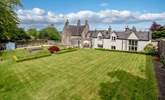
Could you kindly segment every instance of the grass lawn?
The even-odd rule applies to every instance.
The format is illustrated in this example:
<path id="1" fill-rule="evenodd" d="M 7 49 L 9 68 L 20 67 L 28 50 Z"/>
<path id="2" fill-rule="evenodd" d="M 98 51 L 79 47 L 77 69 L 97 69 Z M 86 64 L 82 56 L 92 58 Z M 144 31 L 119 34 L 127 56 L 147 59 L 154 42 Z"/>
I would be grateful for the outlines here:
<path id="1" fill-rule="evenodd" d="M 75 51 L 62 54 L 54 55 L 42 58 L 21 62 L 18 63 L 12 60 L 11 57 L 12 53 L 7 53 L 3 54 L 3 57 L 6 58 L 4 62 L 0 63 L 0 100 L 157 100 L 157 86 L 153 69 L 152 58 L 148 56 L 140 54 L 121 53 L 115 52 L 103 51 L 88 49 L 82 49 Z"/>

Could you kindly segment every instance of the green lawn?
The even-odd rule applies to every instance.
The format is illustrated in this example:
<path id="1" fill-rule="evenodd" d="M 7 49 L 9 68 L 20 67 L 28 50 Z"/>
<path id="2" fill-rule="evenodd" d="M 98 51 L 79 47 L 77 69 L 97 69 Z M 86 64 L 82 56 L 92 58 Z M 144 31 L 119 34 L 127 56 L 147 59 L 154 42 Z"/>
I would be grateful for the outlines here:
<path id="1" fill-rule="evenodd" d="M 54 55 L 47 57 L 16 63 L 18 62 L 13 61 L 11 55 L 17 53 L 6 53 L 2 55 L 5 59 L 4 63 L 0 63 L 0 100 L 157 100 L 157 87 L 153 70 L 153 66 L 151 57 L 149 56 L 138 54 L 123 53 L 104 51 L 95 50 L 89 49 L 82 49 L 75 51 L 62 54 Z"/>

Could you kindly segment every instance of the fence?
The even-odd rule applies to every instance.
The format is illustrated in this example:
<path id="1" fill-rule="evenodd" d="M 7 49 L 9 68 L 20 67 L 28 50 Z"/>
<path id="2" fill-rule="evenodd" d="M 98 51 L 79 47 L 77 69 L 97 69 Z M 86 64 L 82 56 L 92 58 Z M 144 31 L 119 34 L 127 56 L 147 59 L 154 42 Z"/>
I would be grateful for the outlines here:
<path id="1" fill-rule="evenodd" d="M 47 40 L 30 40 L 28 41 L 17 41 L 16 43 L 16 47 L 19 48 L 31 46 L 45 45 L 47 44 Z"/>

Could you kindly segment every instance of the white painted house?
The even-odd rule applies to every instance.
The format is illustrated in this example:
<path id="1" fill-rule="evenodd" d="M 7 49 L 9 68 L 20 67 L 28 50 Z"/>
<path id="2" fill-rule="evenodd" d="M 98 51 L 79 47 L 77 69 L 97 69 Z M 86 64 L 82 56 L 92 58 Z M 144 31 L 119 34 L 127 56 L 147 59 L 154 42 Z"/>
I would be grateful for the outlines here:
<path id="1" fill-rule="evenodd" d="M 92 35 L 91 38 L 92 36 L 92 47 L 95 48 L 102 48 L 115 50 L 132 51 L 143 51 L 145 47 L 147 44 L 152 43 L 152 39 L 151 34 L 152 36 L 151 32 L 136 31 L 136 28 L 134 27 L 131 29 L 128 28 L 128 27 L 124 30 L 126 31 L 119 32 L 111 31 L 111 28 L 108 29 L 108 31 L 104 30 L 102 30 L 90 31 Z"/>

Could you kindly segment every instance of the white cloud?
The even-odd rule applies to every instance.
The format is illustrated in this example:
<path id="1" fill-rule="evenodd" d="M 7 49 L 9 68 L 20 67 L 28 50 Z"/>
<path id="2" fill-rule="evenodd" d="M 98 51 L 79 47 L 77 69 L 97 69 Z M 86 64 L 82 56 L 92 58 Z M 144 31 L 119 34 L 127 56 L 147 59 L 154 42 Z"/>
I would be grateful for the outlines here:
<path id="1" fill-rule="evenodd" d="M 25 10 L 21 9 L 17 11 L 18 16 L 21 21 L 21 24 L 41 24 L 45 25 L 46 24 L 54 24 L 58 26 L 64 25 L 63 24 L 66 19 L 69 19 L 71 23 L 75 23 L 78 19 L 83 20 L 83 21 L 87 19 L 89 20 L 90 24 L 127 24 L 134 24 L 143 22 L 156 21 L 165 21 L 165 12 L 159 13 L 154 13 L 138 12 L 134 12 L 127 10 L 110 10 L 110 9 L 98 11 L 96 12 L 89 10 L 85 10 L 77 12 L 73 12 L 65 14 L 57 14 L 51 11 L 46 11 L 42 9 L 38 8 L 34 8 L 31 10 Z"/>
<path id="2" fill-rule="evenodd" d="M 34 14 L 39 15 L 43 15 L 45 12 L 45 10 L 38 8 L 33 8 L 32 11 Z"/>
<path id="3" fill-rule="evenodd" d="M 165 12 L 161 13 L 149 13 L 143 14 L 140 16 L 139 17 L 140 20 L 161 20 L 161 19 L 165 20 Z"/>

